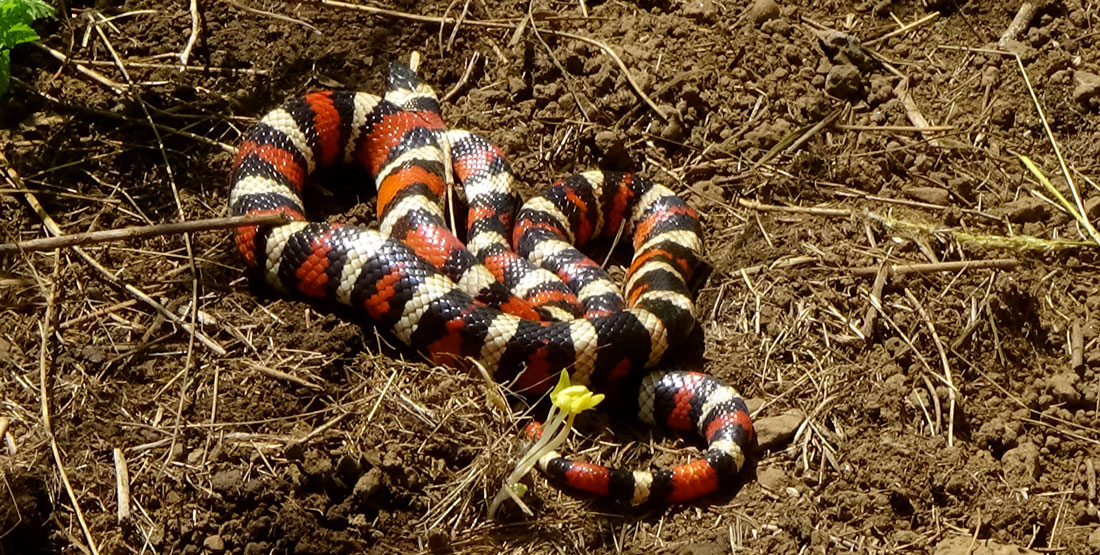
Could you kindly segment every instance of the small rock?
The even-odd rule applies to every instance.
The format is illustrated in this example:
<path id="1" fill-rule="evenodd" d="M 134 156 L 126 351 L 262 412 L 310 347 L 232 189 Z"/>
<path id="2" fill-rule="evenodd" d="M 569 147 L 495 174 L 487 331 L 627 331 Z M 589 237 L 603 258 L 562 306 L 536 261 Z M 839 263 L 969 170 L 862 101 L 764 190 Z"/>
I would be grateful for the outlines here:
<path id="1" fill-rule="evenodd" d="M 1037 57 L 1038 51 L 1034 48 L 1024 43 L 1015 40 L 1007 39 L 1000 43 L 1001 49 L 1017 54 L 1025 64 L 1029 63 Z"/>
<path id="2" fill-rule="evenodd" d="M 164 525 L 155 522 L 149 531 L 148 538 L 149 543 L 153 546 L 158 547 L 163 543 L 165 534 Z"/>
<path id="3" fill-rule="evenodd" d="M 697 23 L 712 23 L 718 20 L 719 14 L 718 6 L 714 0 L 690 0 L 683 6 L 683 13 L 685 17 Z"/>
<path id="4" fill-rule="evenodd" d="M 950 199 L 950 192 L 945 189 L 937 187 L 918 186 L 908 187 L 903 189 L 903 193 L 907 196 L 913 199 L 932 204 L 941 205 L 947 205 Z"/>
<path id="5" fill-rule="evenodd" d="M 855 36 L 837 31 L 827 31 L 818 33 L 819 43 L 824 53 L 833 64 L 850 64 L 858 67 L 862 71 L 869 71 L 875 67 L 877 63 L 864 49 L 860 40 Z"/>
<path id="6" fill-rule="evenodd" d="M 1047 385 L 1055 402 L 1071 406 L 1077 405 L 1081 400 L 1082 393 L 1078 390 L 1077 386 L 1079 379 L 1078 375 L 1074 372 L 1070 371 L 1053 375 L 1048 380 Z"/>
<path id="7" fill-rule="evenodd" d="M 241 470 L 233 469 L 216 472 L 213 476 L 211 482 L 211 486 L 214 491 L 223 494 L 228 492 L 241 485 L 242 479 L 242 475 Z"/>
<path id="8" fill-rule="evenodd" d="M 765 400 L 761 398 L 756 397 L 753 397 L 745 399 L 746 406 L 750 414 L 755 413 L 762 409 L 765 404 Z"/>
<path id="9" fill-rule="evenodd" d="M 1100 107 L 1100 76 L 1093 73 L 1078 70 L 1074 72 L 1074 78 L 1077 84 L 1072 93 L 1072 98 L 1083 107 L 1087 109 L 1094 110 Z"/>
<path id="10" fill-rule="evenodd" d="M 779 17 L 780 13 L 779 7 L 775 0 L 756 0 L 747 12 L 748 17 L 755 25 L 761 25 L 766 22 Z"/>
<path id="11" fill-rule="evenodd" d="M 848 64 L 840 64 L 832 66 L 827 75 L 824 86 L 825 92 L 840 99 L 851 100 L 856 98 L 862 87 L 862 76 L 859 70 L 856 66 Z"/>
<path id="12" fill-rule="evenodd" d="M 681 114 L 672 106 L 661 106 L 661 111 L 666 115 L 667 120 L 660 132 L 660 136 L 665 139 L 673 141 L 681 141 L 686 135 Z"/>
<path id="13" fill-rule="evenodd" d="M 244 551 L 244 555 L 261 555 L 269 552 L 270 548 L 268 542 L 250 542 L 245 545 Z"/>
<path id="14" fill-rule="evenodd" d="M 213 535 L 205 538 L 203 542 L 204 549 L 210 552 L 220 553 L 225 550 L 225 545 L 224 541 L 220 535 Z"/>
<path id="15" fill-rule="evenodd" d="M 1023 196 L 995 210 L 994 213 L 1005 217 L 1011 222 L 1016 223 L 1023 223 L 1043 221 L 1049 217 L 1050 213 L 1050 208 L 1047 203 L 1037 198 L 1030 196 Z"/>
<path id="16" fill-rule="evenodd" d="M 206 453 L 203 448 L 196 448 L 188 453 L 186 460 L 187 460 L 188 464 L 198 464 L 203 458 Z"/>
<path id="17" fill-rule="evenodd" d="M 778 448 L 791 440 L 804 420 L 804 415 L 799 412 L 790 412 L 778 416 L 760 419 L 753 423 L 759 448 L 767 450 Z"/>
<path id="18" fill-rule="evenodd" d="M 103 362 L 106 357 L 105 351 L 100 347 L 92 345 L 85 345 L 81 351 L 81 357 L 85 360 L 93 364 L 98 364 Z"/>
<path id="19" fill-rule="evenodd" d="M 603 155 L 606 159 L 610 166 L 625 169 L 629 168 L 631 160 L 629 152 L 625 145 L 625 133 L 609 130 L 604 130 L 596 133 L 594 138 L 596 147 Z"/>
<path id="20" fill-rule="evenodd" d="M 1040 552 L 1021 547 L 997 543 L 991 540 L 976 540 L 968 536 L 956 536 L 942 540 L 935 548 L 934 555 L 1039 555 Z"/>
<path id="21" fill-rule="evenodd" d="M 1088 539 L 1088 544 L 1092 552 L 1096 553 L 1100 553 L 1100 528 L 1098 528 L 1093 530 Z"/>
<path id="22" fill-rule="evenodd" d="M 773 492 L 778 492 L 783 490 L 788 484 L 788 478 L 785 472 L 779 468 L 774 466 L 762 468 L 757 470 L 756 478 L 758 483 L 764 488 Z"/>
<path id="23" fill-rule="evenodd" d="M 1100 216 L 1100 197 L 1094 196 L 1084 200 L 1085 215 L 1091 220 L 1093 220 Z"/>
<path id="24" fill-rule="evenodd" d="M 383 476 L 382 472 L 379 468 L 374 467 L 360 477 L 354 486 L 353 490 L 353 494 L 358 501 L 362 503 L 366 501 L 382 488 Z"/>
<path id="25" fill-rule="evenodd" d="M 1005 452 L 1002 459 L 1003 471 L 1007 483 L 1014 487 L 1026 487 L 1033 486 L 1036 482 L 1040 473 L 1039 464 L 1039 449 L 1033 443 L 1025 442 L 1018 446 Z"/>
<path id="26" fill-rule="evenodd" d="M 311 477 L 329 477 L 332 473 L 332 461 L 327 455 L 315 450 L 309 450 L 306 454 L 305 459 L 301 465 L 301 469 L 304 474 Z"/>

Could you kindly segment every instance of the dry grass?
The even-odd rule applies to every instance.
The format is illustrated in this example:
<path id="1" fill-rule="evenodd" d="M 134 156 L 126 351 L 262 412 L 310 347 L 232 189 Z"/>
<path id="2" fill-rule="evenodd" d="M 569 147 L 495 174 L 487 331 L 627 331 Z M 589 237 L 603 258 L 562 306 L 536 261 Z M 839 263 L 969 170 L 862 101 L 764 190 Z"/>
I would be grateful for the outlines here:
<path id="1" fill-rule="evenodd" d="M 1097 527 L 1095 461 L 1099 454 L 1095 302 L 1100 284 L 1089 212 L 1100 134 L 1095 117 L 1068 103 L 1065 83 L 1044 82 L 1056 54 L 1042 49 L 1032 63 L 985 48 L 970 33 L 998 38 L 1002 21 L 983 12 L 885 18 L 784 13 L 787 33 L 740 22 L 734 38 L 717 20 L 664 19 L 615 2 L 554 15 L 514 5 L 428 3 L 414 24 L 393 10 L 353 16 L 349 5 L 326 0 L 296 8 L 239 2 L 190 4 L 176 43 L 146 44 L 150 24 L 173 25 L 168 8 L 112 15 L 83 11 L 69 29 L 79 46 L 62 53 L 60 38 L 44 45 L 58 75 L 24 73 L 16 85 L 37 122 L 6 129 L 0 242 L 16 243 L 53 235 L 210 218 L 223 213 L 225 169 L 241 129 L 278 99 L 323 84 L 378 84 L 382 50 L 348 53 L 366 36 L 401 23 L 394 44 L 437 42 L 454 67 L 432 60 L 428 71 L 449 94 L 448 120 L 489 133 L 508 148 L 518 170 L 532 182 L 615 160 L 593 136 L 611 136 L 630 162 L 685 194 L 704 217 L 710 272 L 698 290 L 702 355 L 684 359 L 743 388 L 760 420 L 792 412 L 805 417 L 789 444 L 763 455 L 734 498 L 633 514 L 532 481 L 535 516 L 489 521 L 484 512 L 519 446 L 524 404 L 499 409 L 496 390 L 478 378 L 423 364 L 346 311 L 279 298 L 247 282 L 224 232 L 203 231 L 38 252 L 0 252 L 0 495 L 15 501 L 0 513 L 0 540 L 47 537 L 50 549 L 87 552 L 170 551 L 220 540 L 236 553 L 250 541 L 302 551 L 627 552 L 742 548 L 750 552 L 924 550 L 957 535 L 1078 553 Z M 693 454 L 696 444 L 596 416 L 569 448 L 588 459 L 632 467 L 674 464 Z M 874 106 L 825 97 L 815 83 L 819 32 L 839 29 L 863 38 L 876 69 L 864 71 Z M 1013 211 L 1019 199 L 1047 199 L 1010 152 L 1061 172 L 1049 185 L 1064 192 L 1065 203 L 1042 202 L 1034 219 Z M 299 77 L 256 47 L 268 25 L 316 64 Z M 1007 452 L 1027 443 L 1037 447 L 1039 477 L 1021 477 Z M 1088 46 L 1096 41 L 1071 25 L 1054 29 Z M 616 21 L 627 19 L 642 32 L 628 45 Z M 265 60 L 244 64 L 226 51 Z"/>

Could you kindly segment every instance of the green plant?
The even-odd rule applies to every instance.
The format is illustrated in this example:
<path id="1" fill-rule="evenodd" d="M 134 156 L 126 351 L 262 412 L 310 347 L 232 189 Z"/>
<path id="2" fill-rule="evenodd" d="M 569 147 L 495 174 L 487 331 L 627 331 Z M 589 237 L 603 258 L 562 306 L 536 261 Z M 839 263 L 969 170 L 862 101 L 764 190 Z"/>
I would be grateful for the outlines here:
<path id="1" fill-rule="evenodd" d="M 10 84 L 10 50 L 16 45 L 37 40 L 39 36 L 29 24 L 35 20 L 53 15 L 55 11 L 53 7 L 41 0 L 0 0 L 0 97 L 6 93 Z"/>

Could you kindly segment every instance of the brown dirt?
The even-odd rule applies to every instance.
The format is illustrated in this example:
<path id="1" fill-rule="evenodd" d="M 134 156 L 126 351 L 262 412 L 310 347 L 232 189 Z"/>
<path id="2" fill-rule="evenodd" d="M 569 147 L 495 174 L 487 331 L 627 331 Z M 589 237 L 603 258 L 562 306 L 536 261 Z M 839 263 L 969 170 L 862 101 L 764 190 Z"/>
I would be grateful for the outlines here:
<path id="1" fill-rule="evenodd" d="M 1087 240 L 1064 210 L 1035 196 L 1048 196 L 1012 154 L 1026 153 L 1051 175 L 1059 175 L 1057 160 L 1014 59 L 988 51 L 1012 21 L 1016 2 L 783 2 L 776 16 L 713 0 L 589 1 L 585 20 L 576 1 L 534 3 L 535 23 L 513 30 L 529 7 L 521 2 L 471 2 L 468 19 L 507 21 L 514 28 L 446 27 L 316 5 L 275 2 L 201 2 L 204 26 L 187 71 L 139 66 L 137 61 L 175 65 L 191 30 L 186 1 L 70 2 L 68 17 L 40 25 L 47 44 L 77 59 L 111 62 L 107 41 L 127 65 L 128 77 L 108 63 L 91 67 L 141 92 L 119 94 L 28 45 L 14 53 L 16 84 L 2 107 L 2 151 L 51 216 L 70 232 L 224 215 L 228 151 L 248 124 L 289 96 L 331 86 L 380 91 L 386 63 L 420 50 L 424 76 L 442 92 L 455 87 L 474 52 L 482 59 L 444 110 L 449 123 L 485 133 L 504 148 L 526 183 L 538 184 L 592 167 L 637 169 L 682 191 L 703 214 L 712 272 L 698 293 L 706 370 L 742 388 L 764 419 L 797 410 L 809 418 L 792 441 L 760 455 L 734 496 L 637 514 L 532 481 L 533 516 L 488 521 L 485 510 L 518 447 L 514 418 L 492 408 L 481 381 L 424 364 L 350 313 L 282 298 L 246 280 L 226 232 L 193 235 L 194 275 L 181 236 L 88 247 L 91 257 L 181 315 L 197 296 L 201 330 L 228 351 L 219 356 L 176 325 L 107 282 L 70 250 L 4 257 L 0 263 L 0 414 L 10 422 L 0 456 L 0 553 L 77 552 L 89 545 L 61 478 L 40 413 L 40 331 L 48 325 L 47 376 L 53 436 L 91 537 L 102 552 L 532 552 L 721 553 L 734 546 L 748 553 L 967 552 L 965 537 L 1061 553 L 1100 552 L 1094 473 L 1100 451 L 1097 338 L 1100 271 L 1093 248 L 1025 252 L 959 234 Z M 1014 45 L 1080 189 L 1094 202 L 1100 165 L 1100 99 L 1075 81 L 1100 72 L 1100 10 L 1094 1 L 1046 1 Z M 604 460 L 640 466 L 684 460 L 697 444 L 669 438 L 592 418 L 574 448 Z M 815 34 L 818 25 L 870 41 L 937 8 L 941 16 L 871 46 L 908 80 L 914 108 L 932 124 L 952 127 L 935 135 L 885 126 L 913 126 L 894 73 L 851 50 L 855 67 L 843 65 Z M 885 280 L 879 313 L 872 308 L 873 276 L 856 267 L 1016 257 L 1019 267 L 895 275 Z M 0 192 L 2 242 L 42 237 L 41 221 L 10 182 Z M 555 29 L 607 41 L 669 118 L 664 122 L 632 92 L 618 66 L 596 47 L 552 34 Z M 113 449 L 121 449 L 129 469 L 133 517 L 118 523 Z M 771 148 L 839 111 L 831 124 L 757 165 Z M 448 1 L 397 2 L 401 11 L 441 16 Z M 848 215 L 755 208 L 740 201 L 846 210 Z M 1082 328 L 1084 363 L 1071 365 L 1073 326 Z M 163 125 L 161 149 L 145 118 Z M 56 284 L 55 323 L 44 320 Z M 956 389 L 953 414 L 945 364 Z"/>

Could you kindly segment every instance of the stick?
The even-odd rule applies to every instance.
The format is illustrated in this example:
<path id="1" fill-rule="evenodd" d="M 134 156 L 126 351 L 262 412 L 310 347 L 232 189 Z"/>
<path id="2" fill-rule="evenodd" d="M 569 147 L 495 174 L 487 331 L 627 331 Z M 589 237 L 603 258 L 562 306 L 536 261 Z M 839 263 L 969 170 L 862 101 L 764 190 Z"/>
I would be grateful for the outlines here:
<path id="1" fill-rule="evenodd" d="M 189 323 L 184 321 L 177 315 L 136 287 L 124 282 L 116 275 L 103 266 L 80 247 L 73 247 L 74 252 L 81 256 L 91 267 L 101 274 L 106 281 L 125 290 L 129 293 L 154 309 L 165 317 L 191 334 L 210 349 L 219 355 L 223 356 L 228 353 L 221 345 L 211 338 L 199 331 Z M 59 225 L 49 215 L 33 193 L 27 192 L 25 198 L 32 208 L 40 218 L 49 232 L 55 235 L 62 235 L 63 233 Z M 0 173 L 10 181 L 16 189 L 26 189 L 21 178 L 0 150 Z"/>
<path id="2" fill-rule="evenodd" d="M 738 203 L 744 207 L 764 211 L 774 211 L 792 213 L 800 213 L 821 216 L 834 216 L 847 217 L 852 215 L 852 211 L 845 209 L 793 206 L 785 206 L 764 204 L 757 201 L 743 198 L 739 198 Z"/>
<path id="3" fill-rule="evenodd" d="M 242 68 L 211 66 L 181 65 L 151 62 L 138 62 L 126 60 L 125 65 L 132 68 L 169 69 L 177 69 L 180 71 L 186 71 L 208 73 L 227 73 L 229 74 L 240 73 L 252 75 L 268 75 L 270 71 L 262 69 Z M 71 59 L 73 63 L 91 66 L 106 66 L 115 67 L 114 61 L 101 60 Z"/>
<path id="4" fill-rule="evenodd" d="M 789 268 L 820 261 L 818 257 L 806 256 L 799 256 L 786 259 L 782 259 L 770 264 L 761 264 L 743 268 L 737 271 L 739 274 L 754 275 L 768 270 Z"/>
<path id="5" fill-rule="evenodd" d="M 999 39 L 998 44 L 998 48 L 1007 49 L 1007 43 L 1017 38 L 1031 22 L 1037 10 L 1037 6 L 1029 2 L 1024 2 L 1020 7 L 1014 18 Z"/>
<path id="6" fill-rule="evenodd" d="M 914 133 L 939 132 L 946 132 L 955 130 L 955 126 L 951 125 L 933 125 L 925 127 L 898 125 L 866 125 L 844 124 L 834 124 L 833 128 L 841 130 L 858 131 L 879 132 Z"/>
<path id="7" fill-rule="evenodd" d="M 463 74 L 460 78 L 443 97 L 440 98 L 440 102 L 445 103 L 449 102 L 468 81 L 472 74 L 475 66 L 480 57 L 479 53 L 475 51 L 472 55 Z"/>
<path id="8" fill-rule="evenodd" d="M 65 54 L 42 44 L 36 41 L 31 44 L 45 51 L 55 58 L 63 63 L 72 63 L 77 71 L 89 77 L 95 81 L 111 89 L 117 94 L 124 94 L 128 89 L 127 85 L 122 84 L 118 82 L 108 78 L 102 74 L 81 64 L 72 62 Z"/>
<path id="9" fill-rule="evenodd" d="M 1083 335 L 1083 331 L 1080 320 L 1075 320 L 1072 325 L 1070 338 L 1071 348 L 1071 369 L 1079 369 L 1083 364 L 1083 350 L 1084 344 Z"/>
<path id="10" fill-rule="evenodd" d="M 322 35 L 320 29 L 304 21 L 296 19 L 276 13 L 260 10 L 243 5 L 233 0 L 222 0 L 227 3 L 244 11 L 260 15 L 265 16 L 295 24 L 301 25 L 309 29 L 316 35 Z"/>
<path id="11" fill-rule="evenodd" d="M 180 55 L 181 66 L 179 71 L 182 72 L 187 65 L 192 51 L 198 39 L 202 20 L 198 5 L 198 0 L 190 0 L 190 4 L 189 9 L 191 17 L 191 30 L 190 35 L 184 48 Z"/>
<path id="12" fill-rule="evenodd" d="M 16 451 L 14 440 L 8 434 L 8 429 L 10 425 L 10 418 L 5 416 L 0 418 L 0 441 L 4 441 L 8 445 L 7 454 L 11 456 L 15 455 Z"/>
<path id="13" fill-rule="evenodd" d="M 1092 458 L 1086 459 L 1087 497 L 1091 503 L 1096 501 L 1096 469 Z"/>
<path id="14" fill-rule="evenodd" d="M 122 449 L 115 447 L 113 451 L 114 464 L 116 473 L 116 483 L 118 507 L 117 508 L 117 517 L 119 523 L 129 521 L 131 515 L 130 508 L 130 479 L 126 460 Z"/>
<path id="15" fill-rule="evenodd" d="M 941 14 L 937 11 L 933 11 L 922 18 L 907 24 L 903 25 L 897 29 L 877 38 L 871 40 L 864 43 L 865 46 L 872 46 L 891 37 L 904 33 L 916 27 L 929 22 L 937 18 Z"/>
<path id="16" fill-rule="evenodd" d="M 932 321 L 923 306 L 906 287 L 905 295 L 921 316 L 929 330 L 939 353 L 944 373 L 944 378 L 948 386 L 949 407 L 947 445 L 953 447 L 953 432 L 956 403 L 956 387 L 953 381 L 952 371 L 943 345 Z M 934 390 L 930 392 L 934 399 L 938 399 Z"/>
<path id="17" fill-rule="evenodd" d="M 960 271 L 972 269 L 1011 269 L 1021 265 L 1018 259 L 990 259 L 988 260 L 962 261 L 900 265 L 889 265 L 884 267 L 888 276 L 902 275 L 912 273 L 929 273 L 945 271 Z M 849 273 L 859 276 L 877 274 L 880 269 L 880 265 L 852 268 Z"/>
<path id="18" fill-rule="evenodd" d="M 869 341 L 873 334 L 876 316 L 882 305 L 881 298 L 887 275 L 886 265 L 882 264 L 879 271 L 877 272 L 870 296 L 870 305 L 865 314 L 864 323 L 861 329 L 865 338 Z"/>
<path id="19" fill-rule="evenodd" d="M 47 304 L 45 313 L 39 329 L 40 335 L 39 372 L 40 407 L 43 430 L 48 438 L 56 467 L 82 531 L 93 555 L 98 555 L 98 548 L 85 519 L 67 473 L 56 438 L 53 432 L 50 412 L 48 380 L 53 361 L 50 338 L 54 335 L 55 308 L 57 303 L 61 261 L 60 251 L 54 250 L 54 268 L 47 294 Z"/>
<path id="20" fill-rule="evenodd" d="M 317 390 L 324 389 L 320 385 L 310 382 L 304 379 L 282 371 L 272 368 L 251 362 L 245 362 L 251 367 L 261 373 L 273 378 L 288 381 L 306 388 Z"/>
<path id="21" fill-rule="evenodd" d="M 146 226 L 138 226 L 108 230 L 70 234 L 29 240 L 16 243 L 0 244 L 0 255 L 21 252 L 41 251 L 114 241 L 233 228 L 249 225 L 280 225 L 289 223 L 289 219 L 283 214 L 261 214 L 165 223 Z"/>

